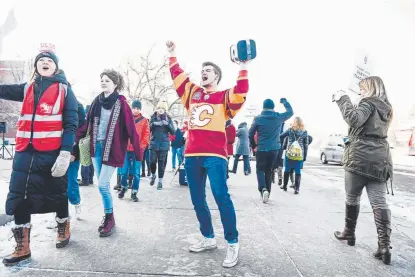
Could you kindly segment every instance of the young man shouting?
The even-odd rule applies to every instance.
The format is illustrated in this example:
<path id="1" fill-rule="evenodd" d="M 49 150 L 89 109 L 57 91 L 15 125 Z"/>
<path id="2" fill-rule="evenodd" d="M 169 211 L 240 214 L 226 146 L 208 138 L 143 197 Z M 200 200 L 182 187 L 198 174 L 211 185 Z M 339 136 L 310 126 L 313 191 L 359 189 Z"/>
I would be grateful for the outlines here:
<path id="1" fill-rule="evenodd" d="M 178 65 L 175 53 L 175 43 L 168 41 L 167 45 L 170 56 L 170 70 L 177 93 L 190 116 L 185 153 L 185 169 L 192 201 L 200 226 L 200 230 L 204 238 L 197 244 L 189 247 L 190 252 L 200 252 L 217 247 L 210 212 L 207 205 L 205 189 L 206 185 L 206 178 L 209 177 L 212 192 L 219 209 L 226 240 L 228 244 L 227 254 L 223 263 L 223 267 L 232 267 L 237 264 L 239 253 L 238 232 L 236 226 L 236 215 L 233 203 L 228 192 L 227 181 L 227 142 L 225 130 L 225 124 L 226 120 L 235 116 L 245 102 L 248 89 L 248 80 L 245 62 L 240 64 L 241 70 L 235 87 L 225 90 L 218 90 L 218 85 L 222 76 L 221 70 L 216 64 L 209 62 L 202 63 L 201 79 L 201 87 L 191 82 L 186 74 Z"/>

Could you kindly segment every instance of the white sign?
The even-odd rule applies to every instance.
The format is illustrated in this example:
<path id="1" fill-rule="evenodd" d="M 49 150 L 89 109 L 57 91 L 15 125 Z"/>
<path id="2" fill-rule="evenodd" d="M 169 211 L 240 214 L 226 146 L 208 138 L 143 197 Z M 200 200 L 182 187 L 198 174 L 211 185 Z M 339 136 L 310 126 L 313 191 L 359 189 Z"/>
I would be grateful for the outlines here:
<path id="1" fill-rule="evenodd" d="M 360 89 L 358 85 L 361 80 L 370 76 L 372 76 L 373 72 L 373 62 L 366 51 L 362 50 L 361 50 L 357 52 L 355 63 L 353 70 L 353 74 L 350 81 L 349 86 L 349 90 L 355 93 L 360 93 Z"/>
<path id="2" fill-rule="evenodd" d="M 49 43 L 40 43 L 39 52 L 47 52 L 45 51 L 52 52 L 56 52 L 56 49 L 55 44 Z"/>

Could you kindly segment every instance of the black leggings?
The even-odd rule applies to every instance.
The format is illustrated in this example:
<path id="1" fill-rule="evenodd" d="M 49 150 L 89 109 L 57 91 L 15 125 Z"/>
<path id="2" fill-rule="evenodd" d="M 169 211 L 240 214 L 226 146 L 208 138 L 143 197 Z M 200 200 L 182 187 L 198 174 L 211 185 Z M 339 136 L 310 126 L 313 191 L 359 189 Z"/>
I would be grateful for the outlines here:
<path id="1" fill-rule="evenodd" d="M 167 161 L 168 151 L 160 151 L 150 150 L 150 163 L 151 173 L 154 174 L 155 174 L 157 169 L 157 164 L 158 166 L 158 178 L 163 178 L 164 176 L 166 163 Z"/>
<path id="2" fill-rule="evenodd" d="M 16 225 L 23 225 L 31 222 L 31 208 L 27 201 L 23 201 L 16 209 L 14 215 L 14 220 Z M 58 209 L 56 212 L 56 216 L 61 219 L 69 217 L 68 202 L 69 201 L 62 201 L 59 205 Z"/>

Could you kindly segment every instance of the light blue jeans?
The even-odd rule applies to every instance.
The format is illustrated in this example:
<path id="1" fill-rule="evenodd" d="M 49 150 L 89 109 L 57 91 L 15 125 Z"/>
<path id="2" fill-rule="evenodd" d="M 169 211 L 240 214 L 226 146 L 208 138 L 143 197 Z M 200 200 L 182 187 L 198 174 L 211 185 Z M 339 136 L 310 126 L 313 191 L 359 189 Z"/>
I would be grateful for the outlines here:
<path id="1" fill-rule="evenodd" d="M 104 207 L 104 212 L 107 214 L 113 212 L 113 202 L 112 197 L 110 191 L 110 182 L 113 174 L 116 168 L 111 166 L 105 165 L 102 164 L 102 158 L 104 145 L 104 141 L 98 141 L 96 145 L 95 157 L 92 158 L 93 165 L 98 179 L 98 187 L 100 191 Z"/>
<path id="2" fill-rule="evenodd" d="M 181 148 L 172 147 L 172 168 L 175 169 L 176 167 L 176 155 L 177 157 L 179 166 L 180 164 L 181 166 L 183 159 L 182 160 L 183 155 L 182 148 L 180 147 Z"/>

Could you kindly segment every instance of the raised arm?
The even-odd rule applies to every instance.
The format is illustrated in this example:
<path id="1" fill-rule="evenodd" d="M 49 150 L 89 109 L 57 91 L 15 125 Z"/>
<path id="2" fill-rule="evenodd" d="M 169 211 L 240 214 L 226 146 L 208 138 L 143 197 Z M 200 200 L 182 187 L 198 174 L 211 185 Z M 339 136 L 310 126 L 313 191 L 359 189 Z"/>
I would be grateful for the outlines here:
<path id="1" fill-rule="evenodd" d="M 16 85 L 0 85 L 0 99 L 13 101 L 22 102 L 23 102 L 24 96 L 24 89 L 26 84 L 18 84 Z"/>
<path id="2" fill-rule="evenodd" d="M 234 118 L 237 113 L 239 112 L 246 100 L 246 95 L 249 89 L 248 77 L 248 73 L 247 68 L 245 63 L 240 63 L 240 68 L 239 75 L 237 81 L 237 85 L 232 88 L 227 90 L 226 101 L 226 113 L 229 118 Z"/>
<path id="3" fill-rule="evenodd" d="M 175 44 L 172 42 L 167 42 L 167 45 L 170 56 L 169 61 L 169 65 L 171 76 L 173 80 L 174 86 L 178 95 L 186 109 L 189 110 L 190 108 L 190 99 L 192 92 L 199 88 L 196 84 L 192 83 L 187 75 L 180 67 L 177 61 L 175 50 Z"/>
<path id="4" fill-rule="evenodd" d="M 280 115 L 283 119 L 285 121 L 292 117 L 294 113 L 293 114 L 293 110 L 290 104 L 285 98 L 281 98 L 280 103 L 282 103 L 284 106 L 286 110 L 286 112 L 280 114 Z"/>
<path id="5" fill-rule="evenodd" d="M 350 99 L 348 95 L 343 95 L 340 99 L 336 101 L 339 107 L 343 117 L 346 122 L 350 127 L 354 128 L 358 128 L 362 126 L 368 119 L 374 110 L 374 107 L 367 102 L 362 100 L 356 108 L 352 104 Z"/>

